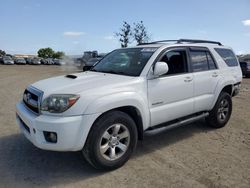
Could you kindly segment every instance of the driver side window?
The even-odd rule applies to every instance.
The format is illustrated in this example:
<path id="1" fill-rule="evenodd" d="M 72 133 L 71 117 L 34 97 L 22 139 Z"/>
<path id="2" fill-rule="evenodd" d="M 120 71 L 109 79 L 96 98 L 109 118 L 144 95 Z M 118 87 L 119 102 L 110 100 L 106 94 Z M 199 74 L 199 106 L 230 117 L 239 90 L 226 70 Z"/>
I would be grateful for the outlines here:
<path id="1" fill-rule="evenodd" d="M 172 50 L 165 53 L 159 60 L 159 61 L 166 62 L 168 64 L 169 70 L 166 75 L 171 75 L 187 73 L 188 71 L 187 61 L 187 57 L 186 50 L 179 50 L 175 49 L 177 50 Z"/>

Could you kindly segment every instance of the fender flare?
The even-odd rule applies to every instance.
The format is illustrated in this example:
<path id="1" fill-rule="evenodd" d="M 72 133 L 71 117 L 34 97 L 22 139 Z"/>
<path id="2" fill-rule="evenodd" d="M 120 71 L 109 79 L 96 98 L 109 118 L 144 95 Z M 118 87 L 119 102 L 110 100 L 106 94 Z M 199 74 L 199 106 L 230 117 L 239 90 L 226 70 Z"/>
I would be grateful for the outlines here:
<path id="1" fill-rule="evenodd" d="M 221 79 L 220 79 L 217 85 L 215 90 L 214 99 L 212 103 L 211 102 L 210 110 L 213 109 L 214 106 L 220 94 L 224 87 L 225 88 L 227 86 L 233 86 L 234 82 L 234 80 L 227 80 L 226 82 L 224 78 L 223 78 Z"/>
<path id="2" fill-rule="evenodd" d="M 149 127 L 150 123 L 150 112 L 149 112 L 147 100 L 142 98 L 142 97 L 135 92 L 120 92 L 109 95 L 106 95 L 95 100 L 89 104 L 86 108 L 84 112 L 84 114 L 91 114 L 100 113 L 102 114 L 113 109 L 114 109 L 127 106 L 135 107 L 139 112 L 142 118 L 143 130 L 145 130 Z"/>

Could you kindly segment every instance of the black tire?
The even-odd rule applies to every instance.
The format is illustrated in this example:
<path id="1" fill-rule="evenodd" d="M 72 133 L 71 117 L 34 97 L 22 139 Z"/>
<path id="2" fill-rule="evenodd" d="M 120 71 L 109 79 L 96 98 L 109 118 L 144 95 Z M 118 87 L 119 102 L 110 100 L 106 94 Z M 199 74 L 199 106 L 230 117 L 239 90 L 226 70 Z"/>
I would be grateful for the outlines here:
<path id="1" fill-rule="evenodd" d="M 209 113 L 209 115 L 206 119 L 208 125 L 214 128 L 221 128 L 225 126 L 229 120 L 232 112 L 232 100 L 231 96 L 227 93 L 225 92 L 221 92 L 214 107 L 213 108 Z M 226 101 L 224 104 L 224 106 L 227 102 L 228 105 L 224 107 L 223 108 L 223 100 L 224 102 Z M 224 115 L 222 115 L 222 113 L 224 110 Z M 228 109 L 227 113 L 226 114 L 226 109 Z"/>
<path id="2" fill-rule="evenodd" d="M 137 129 L 136 125 L 132 118 L 127 114 L 123 112 L 119 111 L 110 111 L 103 115 L 93 124 L 82 152 L 86 160 L 94 167 L 98 169 L 107 170 L 112 170 L 120 167 L 127 162 L 136 147 L 137 143 L 138 136 Z M 105 158 L 104 154 L 101 153 L 101 149 L 100 145 L 102 141 L 104 133 L 108 132 L 109 128 L 116 124 L 121 124 L 129 133 L 130 138 L 128 143 L 127 148 L 119 158 L 111 161 Z M 113 146 L 109 146 L 109 152 L 114 147 L 116 151 L 118 146 Z M 110 139 L 106 141 L 110 143 Z"/>

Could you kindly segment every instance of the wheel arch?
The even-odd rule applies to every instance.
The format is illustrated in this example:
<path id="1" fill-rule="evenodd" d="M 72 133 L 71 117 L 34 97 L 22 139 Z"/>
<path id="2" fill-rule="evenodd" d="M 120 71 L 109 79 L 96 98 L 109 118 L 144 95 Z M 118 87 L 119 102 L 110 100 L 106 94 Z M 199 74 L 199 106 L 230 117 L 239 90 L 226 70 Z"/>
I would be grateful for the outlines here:
<path id="1" fill-rule="evenodd" d="M 212 109 L 216 103 L 216 100 L 217 102 L 219 96 L 221 92 L 225 92 L 229 94 L 231 97 L 233 93 L 233 82 L 226 82 L 226 83 L 219 85 L 219 86 L 216 90 L 214 100 L 210 108 Z"/>
<path id="2" fill-rule="evenodd" d="M 97 121 L 106 114 L 111 112 L 114 111 L 120 111 L 125 113 L 129 115 L 134 121 L 135 122 L 138 133 L 138 139 L 141 140 L 143 139 L 143 134 L 144 130 L 143 125 L 143 121 L 142 116 L 140 111 L 137 107 L 129 105 L 127 106 L 122 106 L 111 109 L 108 110 L 99 115 L 95 120 L 91 127 L 92 128 L 94 123 Z M 90 128 L 90 130 L 89 133 L 91 130 Z"/>

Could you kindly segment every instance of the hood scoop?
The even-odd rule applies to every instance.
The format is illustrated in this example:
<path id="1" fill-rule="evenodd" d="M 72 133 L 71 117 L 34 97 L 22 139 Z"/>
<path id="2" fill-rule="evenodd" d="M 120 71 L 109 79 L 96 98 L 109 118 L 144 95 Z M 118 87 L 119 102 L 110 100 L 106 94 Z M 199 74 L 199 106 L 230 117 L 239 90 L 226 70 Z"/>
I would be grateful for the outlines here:
<path id="1" fill-rule="evenodd" d="M 76 79 L 78 77 L 75 75 L 66 75 L 65 77 L 67 78 Z"/>

